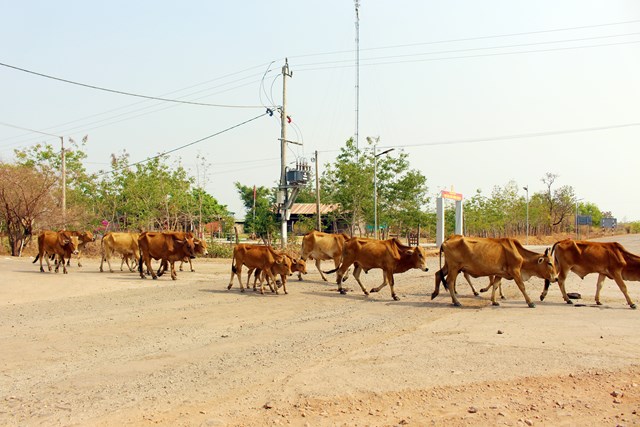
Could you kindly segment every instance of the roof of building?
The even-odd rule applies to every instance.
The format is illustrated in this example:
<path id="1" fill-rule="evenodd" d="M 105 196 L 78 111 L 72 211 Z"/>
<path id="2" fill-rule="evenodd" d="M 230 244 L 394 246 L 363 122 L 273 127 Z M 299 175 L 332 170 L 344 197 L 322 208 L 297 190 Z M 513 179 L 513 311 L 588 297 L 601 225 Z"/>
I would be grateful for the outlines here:
<path id="1" fill-rule="evenodd" d="M 316 203 L 294 203 L 291 208 L 290 213 L 297 215 L 316 215 Z M 320 204 L 320 214 L 326 214 L 338 210 L 341 206 L 338 204 Z"/>

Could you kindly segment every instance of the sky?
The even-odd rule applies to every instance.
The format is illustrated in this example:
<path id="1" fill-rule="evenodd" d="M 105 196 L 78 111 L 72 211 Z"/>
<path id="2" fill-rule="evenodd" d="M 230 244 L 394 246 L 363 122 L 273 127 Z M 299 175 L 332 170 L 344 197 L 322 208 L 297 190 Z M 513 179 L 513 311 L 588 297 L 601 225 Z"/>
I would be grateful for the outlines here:
<path id="1" fill-rule="evenodd" d="M 318 155 L 320 173 L 357 131 L 359 148 L 366 148 L 366 137 L 379 137 L 379 149 L 394 147 L 407 153 L 410 166 L 425 175 L 432 201 L 440 190 L 453 190 L 470 197 L 479 189 L 485 194 L 512 181 L 534 193 L 545 190 L 542 180 L 546 173 L 558 174 L 555 186 L 572 185 L 578 199 L 592 203 L 622 221 L 640 220 L 640 147 L 640 2 L 633 0 L 497 1 L 360 0 L 359 12 L 359 49 L 356 43 L 356 17 L 354 0 L 294 1 L 113 1 L 105 2 L 0 0 L 0 161 L 14 161 L 14 151 L 44 142 L 60 145 L 58 135 L 80 141 L 85 134 L 88 171 L 108 170 L 110 155 L 128 152 L 132 163 L 171 150 L 169 163 L 183 165 L 210 194 L 241 218 L 244 210 L 234 184 L 275 187 L 280 175 L 280 118 L 265 115 L 266 106 L 282 105 L 282 67 L 286 57 L 293 76 L 287 82 L 288 139 L 303 143 L 287 147 L 287 164 Z M 125 93 L 212 105 L 196 105 L 134 97 Z M 48 78 L 42 75 L 87 85 L 83 86 Z M 360 93 L 356 98 L 356 74 Z"/>

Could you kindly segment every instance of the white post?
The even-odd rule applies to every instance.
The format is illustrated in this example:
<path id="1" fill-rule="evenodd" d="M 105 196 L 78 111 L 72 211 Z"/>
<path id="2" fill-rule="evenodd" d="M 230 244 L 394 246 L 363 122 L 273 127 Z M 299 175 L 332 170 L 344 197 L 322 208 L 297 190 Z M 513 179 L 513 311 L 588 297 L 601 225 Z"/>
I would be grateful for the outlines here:
<path id="1" fill-rule="evenodd" d="M 440 247 L 444 240 L 445 223 L 444 218 L 444 202 L 442 197 L 436 197 L 436 212 L 437 216 L 436 233 L 436 247 Z"/>
<path id="2" fill-rule="evenodd" d="M 455 234 L 462 235 L 463 235 L 463 202 L 462 200 L 458 200 L 457 202 L 456 200 L 455 221 Z"/>

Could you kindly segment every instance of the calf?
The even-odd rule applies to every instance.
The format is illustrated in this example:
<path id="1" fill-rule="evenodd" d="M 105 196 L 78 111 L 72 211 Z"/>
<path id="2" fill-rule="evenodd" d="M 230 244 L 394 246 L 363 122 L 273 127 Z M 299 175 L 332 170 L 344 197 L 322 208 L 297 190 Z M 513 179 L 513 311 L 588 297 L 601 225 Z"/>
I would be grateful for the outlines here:
<path id="1" fill-rule="evenodd" d="M 273 271 L 274 266 L 279 271 L 284 271 L 280 274 L 291 275 L 290 266 L 286 267 L 286 260 L 285 256 L 276 252 L 272 247 L 259 245 L 245 244 L 239 244 L 234 247 L 230 281 L 227 289 L 230 290 L 233 285 L 234 275 L 237 277 L 240 284 L 241 292 L 244 292 L 244 287 L 241 279 L 241 275 L 243 264 L 249 268 L 259 269 L 265 273 L 270 280 L 274 283 L 276 282 Z M 277 286 L 274 291 L 278 295 Z M 261 284 L 261 291 L 263 294 L 263 288 Z M 284 268 L 281 264 L 285 264 Z"/>

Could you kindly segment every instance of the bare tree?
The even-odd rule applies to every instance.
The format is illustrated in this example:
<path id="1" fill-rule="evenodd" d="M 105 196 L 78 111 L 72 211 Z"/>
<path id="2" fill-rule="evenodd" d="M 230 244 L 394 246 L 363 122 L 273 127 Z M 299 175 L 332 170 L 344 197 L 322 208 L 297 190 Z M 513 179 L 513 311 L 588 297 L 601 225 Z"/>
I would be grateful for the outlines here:
<path id="1" fill-rule="evenodd" d="M 22 165 L 16 165 L 0 164 L 0 218 L 3 222 L 8 236 L 12 256 L 21 256 L 23 248 L 30 241 L 35 223 L 48 217 L 52 218 L 61 212 L 52 195 L 52 189 L 57 184 L 58 178 L 53 172 L 43 171 L 38 171 L 31 167 Z"/>

